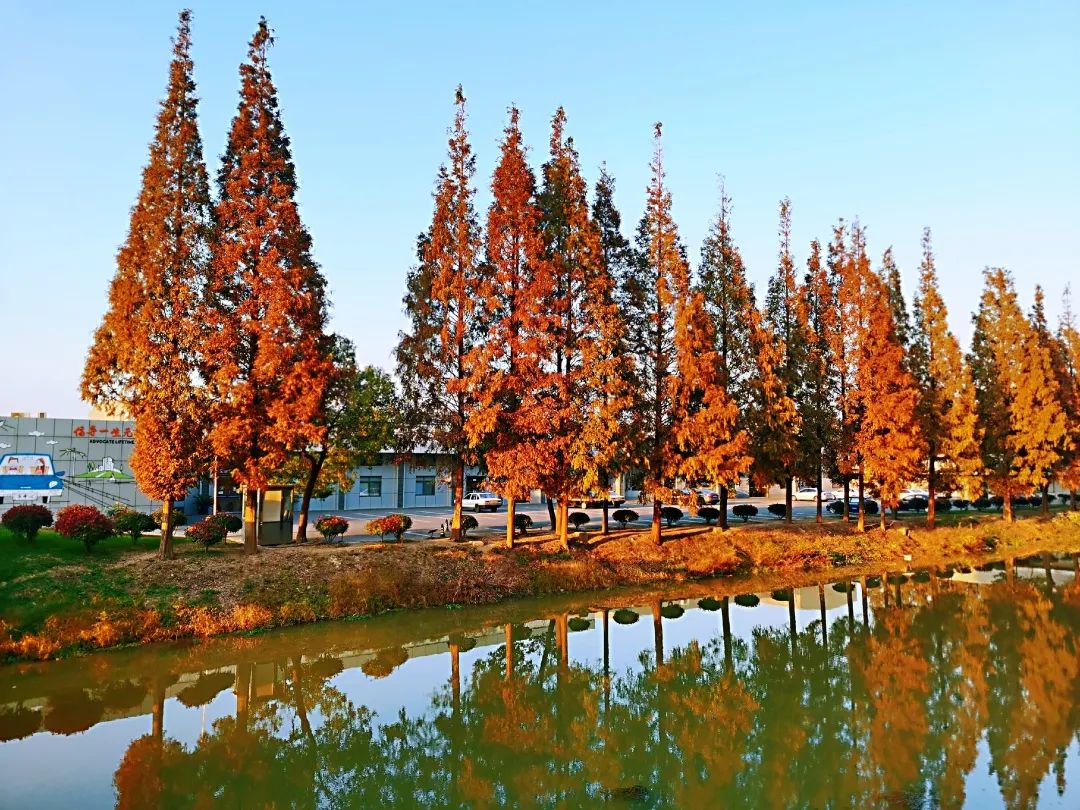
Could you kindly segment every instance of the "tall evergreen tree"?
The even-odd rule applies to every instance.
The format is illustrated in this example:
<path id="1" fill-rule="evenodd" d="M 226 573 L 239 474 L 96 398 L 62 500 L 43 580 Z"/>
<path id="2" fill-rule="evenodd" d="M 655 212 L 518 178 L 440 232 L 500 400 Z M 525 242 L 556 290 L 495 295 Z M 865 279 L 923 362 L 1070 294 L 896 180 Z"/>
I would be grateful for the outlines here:
<path id="1" fill-rule="evenodd" d="M 807 270 L 803 283 L 807 347 L 801 387 L 799 408 L 802 421 L 800 460 L 800 474 L 815 482 L 817 493 L 815 500 L 816 522 L 822 523 L 822 493 L 824 472 L 830 457 L 830 446 L 837 432 L 837 419 L 835 411 L 837 376 L 832 337 L 836 318 L 835 291 L 831 283 L 827 266 L 822 261 L 820 242 L 813 239 L 807 263 Z"/>
<path id="2" fill-rule="evenodd" d="M 763 337 L 752 286 L 747 280 L 743 260 L 731 234 L 731 200 L 721 184 L 719 211 L 702 245 L 698 276 L 698 285 L 706 311 L 711 317 L 714 332 L 718 381 L 737 407 L 737 428 L 749 431 L 755 420 L 755 393 L 759 389 L 758 346 Z M 732 480 L 715 480 L 719 496 L 720 526 L 727 527 L 728 495 Z"/>
<path id="3" fill-rule="evenodd" d="M 201 474 L 206 462 L 207 397 L 199 373 L 199 354 L 206 335 L 196 305 L 206 286 L 212 237 L 212 207 L 197 120 L 197 97 L 190 54 L 190 11 L 181 11 L 170 67 L 167 94 L 162 102 L 139 195 L 132 211 L 128 236 L 117 257 L 117 270 L 109 290 L 109 307 L 95 335 L 84 368 L 80 390 L 85 398 L 106 408 L 120 406 L 137 421 L 131 467 L 141 491 L 163 502 L 160 557 L 172 557 L 172 500 L 182 499 Z"/>
<path id="4" fill-rule="evenodd" d="M 321 416 L 324 388 L 333 371 L 331 342 L 326 332 L 325 280 L 311 254 L 311 237 L 301 221 L 295 198 L 297 183 L 289 139 L 285 133 L 267 59 L 273 39 L 265 18 L 261 18 L 249 48 L 248 61 L 240 66 L 240 104 L 232 124 L 218 177 L 217 236 L 205 320 L 210 327 L 205 344 L 206 366 L 215 396 L 211 438 L 215 453 L 232 467 L 234 480 L 261 495 L 272 473 L 285 462 L 291 452 L 322 443 L 326 429 Z M 255 498 L 247 498 L 245 551 L 254 553 L 257 543 Z"/>
<path id="5" fill-rule="evenodd" d="M 487 289 L 480 260 L 481 236 L 474 203 L 475 160 L 466 131 L 466 100 L 460 85 L 455 92 L 456 111 L 449 139 L 449 164 L 440 167 L 436 183 L 433 219 L 429 230 L 418 238 L 418 264 L 409 272 L 404 306 L 410 321 L 409 331 L 401 334 L 396 354 L 406 411 L 402 440 L 410 451 L 419 447 L 450 454 L 453 510 L 450 539 L 461 540 L 461 511 L 466 463 L 477 459 L 466 428 L 468 418 L 477 405 L 474 386 L 477 370 L 485 367 L 483 355 L 477 351 L 483 323 L 478 290 Z"/>
<path id="6" fill-rule="evenodd" d="M 538 319 L 537 297 L 546 291 L 538 278 L 542 256 L 539 209 L 536 198 L 536 180 L 528 164 L 519 126 L 519 110 L 512 106 L 491 185 L 493 199 L 488 212 L 486 235 L 487 264 L 490 269 L 490 283 L 480 288 L 489 292 L 485 301 L 484 338 L 477 348 L 484 355 L 477 368 L 490 376 L 476 387 L 478 406 L 468 415 L 466 427 L 474 447 L 488 441 L 485 463 L 491 487 L 506 498 L 507 504 L 506 546 L 514 546 L 516 502 L 541 483 L 532 446 L 531 426 L 523 423 L 522 402 L 526 392 L 539 383 L 541 370 L 537 343 L 544 327 Z"/>
<path id="7" fill-rule="evenodd" d="M 765 322 L 776 341 L 780 354 L 776 370 L 780 380 L 784 396 L 792 403 L 797 403 L 807 351 L 807 331 L 801 291 L 795 269 L 790 245 L 791 209 L 790 199 L 784 198 L 780 204 L 780 252 L 777 272 L 770 278 L 766 296 Z M 767 441 L 772 452 L 762 453 L 762 447 L 755 448 L 755 463 L 766 481 L 782 485 L 785 490 L 785 521 L 790 523 L 792 518 L 792 493 L 794 476 L 798 473 L 800 424 L 797 409 L 793 409 L 795 418 L 776 422 L 772 428 L 778 432 Z"/>
<path id="8" fill-rule="evenodd" d="M 636 259 L 633 247 L 622 231 L 622 218 L 614 202 L 615 181 L 603 165 L 593 193 L 592 218 L 599 232 L 603 263 L 610 281 L 611 314 L 619 319 L 620 340 L 612 350 L 612 356 L 618 359 L 617 368 L 612 370 L 619 379 L 604 381 L 604 407 L 619 411 L 611 423 L 619 428 L 618 435 L 613 438 L 610 468 L 602 472 L 605 499 L 602 511 L 602 535 L 609 532 L 609 509 L 606 493 L 610 490 L 612 477 L 627 471 L 633 456 L 628 450 L 632 434 L 628 414 L 634 403 L 634 389 L 632 384 L 633 360 L 629 352 L 625 314 L 624 284 Z"/>
<path id="9" fill-rule="evenodd" d="M 1062 389 L 1066 415 L 1068 419 L 1071 442 L 1058 477 L 1058 483 L 1070 493 L 1070 507 L 1074 510 L 1078 509 L 1077 492 L 1080 488 L 1080 330 L 1077 329 L 1072 310 L 1070 288 L 1066 286 L 1063 298 L 1064 303 L 1056 335 L 1060 356 L 1054 367 L 1061 369 L 1063 380 Z"/>
<path id="10" fill-rule="evenodd" d="M 622 322 L 614 296 L 615 285 L 604 260 L 599 231 L 590 216 L 585 184 L 572 138 L 565 135 L 565 113 L 560 107 L 553 117 L 549 159 L 543 166 L 543 185 L 539 195 L 543 244 L 543 270 L 533 303 L 544 326 L 541 347 L 543 375 L 526 395 L 522 406 L 528 423 L 541 427 L 532 444 L 544 490 L 558 499 L 556 530 L 564 549 L 568 540 L 568 503 L 571 496 L 597 494 L 606 484 L 606 473 L 617 460 L 625 387 Z"/>
<path id="11" fill-rule="evenodd" d="M 888 302 L 896 332 L 896 338 L 901 346 L 905 351 L 905 358 L 911 342 L 912 328 L 911 320 L 903 294 L 900 273 L 893 255 L 893 250 L 890 245 L 883 253 L 880 274 L 881 281 L 886 287 Z"/>
<path id="12" fill-rule="evenodd" d="M 639 261 L 627 284 L 631 348 L 635 355 L 639 401 L 635 408 L 638 447 L 645 472 L 645 486 L 653 500 L 652 533 L 654 542 L 661 543 L 661 510 L 663 500 L 672 496 L 678 476 L 684 476 L 691 482 L 703 476 L 724 480 L 732 478 L 746 466 L 745 437 L 737 429 L 737 408 L 725 390 L 712 324 L 705 307 L 702 294 L 691 288 L 689 266 L 671 212 L 671 195 L 665 184 L 660 123 L 655 126 L 654 152 L 645 211 L 637 235 Z"/>
<path id="13" fill-rule="evenodd" d="M 940 491 L 947 492 L 959 484 L 972 481 L 980 468 L 979 447 L 980 431 L 970 370 L 964 362 L 958 342 L 948 327 L 946 307 L 938 291 L 938 281 L 929 228 L 923 232 L 919 288 L 914 304 L 914 322 L 910 352 L 910 366 L 920 390 L 919 422 L 927 446 L 926 475 L 929 495 L 927 526 L 934 527 L 936 495 Z"/>
<path id="14" fill-rule="evenodd" d="M 1066 414 L 1062 408 L 1049 354 L 1040 344 L 1036 331 L 1020 309 L 1010 273 L 1000 268 L 988 268 L 984 274 L 986 284 L 974 322 L 974 331 L 969 361 L 974 379 L 979 420 L 982 427 L 981 456 L 988 484 L 1003 499 L 1006 521 L 1013 521 L 1012 498 L 1032 488 L 1042 488 L 1064 455 L 1067 439 Z"/>

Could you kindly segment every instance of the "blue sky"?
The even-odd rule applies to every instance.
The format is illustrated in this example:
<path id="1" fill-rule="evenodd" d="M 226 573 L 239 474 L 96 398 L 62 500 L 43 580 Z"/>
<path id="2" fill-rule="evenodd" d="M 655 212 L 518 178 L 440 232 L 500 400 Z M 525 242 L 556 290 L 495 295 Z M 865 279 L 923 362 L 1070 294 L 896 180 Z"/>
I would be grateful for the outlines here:
<path id="1" fill-rule="evenodd" d="M 663 120 L 669 184 L 683 238 L 694 260 L 716 207 L 718 172 L 734 199 L 733 229 L 759 292 L 776 264 L 777 202 L 791 196 L 796 257 L 804 262 L 810 238 L 826 239 L 837 216 L 862 218 L 874 257 L 893 244 L 909 297 L 916 283 L 921 228 L 932 226 L 945 299 L 954 329 L 966 343 L 985 265 L 1011 268 L 1026 307 L 1036 282 L 1046 286 L 1050 316 L 1056 320 L 1065 283 L 1080 287 L 1080 264 L 1075 245 L 1080 226 L 1080 5 L 1074 2 L 986 3 L 544 3 L 385 4 L 194 2 L 194 55 L 207 160 L 213 173 L 237 102 L 238 68 L 260 13 L 266 14 L 278 37 L 270 61 L 299 173 L 301 210 L 332 292 L 332 327 L 356 341 L 362 360 L 391 368 L 391 349 L 404 322 L 400 301 L 417 234 L 430 222 L 432 184 L 445 149 L 454 86 L 461 81 L 469 100 L 482 210 L 508 104 L 519 104 L 534 167 L 544 161 L 551 113 L 562 103 L 590 183 L 604 160 L 617 180 L 617 200 L 629 233 L 642 212 L 654 121 Z M 159 3 L 47 3 L 0 0 L 0 292 L 6 326 L 0 408 L 82 416 L 77 384 L 88 342 L 103 312 L 117 248 L 123 241 L 165 80 L 178 5 Z"/>

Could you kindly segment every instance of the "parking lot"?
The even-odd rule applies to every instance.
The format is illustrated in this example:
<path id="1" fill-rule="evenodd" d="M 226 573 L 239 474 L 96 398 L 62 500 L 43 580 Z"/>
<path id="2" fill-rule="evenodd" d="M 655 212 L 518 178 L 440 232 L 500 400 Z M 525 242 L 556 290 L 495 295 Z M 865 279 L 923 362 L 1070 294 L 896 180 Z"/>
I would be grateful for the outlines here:
<path id="1" fill-rule="evenodd" d="M 352 510 L 331 512 L 346 518 L 351 525 L 344 539 L 355 542 L 370 539 L 365 530 L 367 522 L 390 513 L 407 514 L 412 520 L 412 527 L 406 536 L 411 539 L 436 539 L 448 536 L 452 510 L 448 507 L 427 507 L 399 510 Z M 506 508 L 505 504 L 496 512 L 465 513 L 477 518 L 478 527 L 470 531 L 468 536 L 478 539 L 492 539 L 505 534 Z M 742 521 L 731 514 L 731 507 L 737 504 L 753 504 L 760 512 L 751 522 L 779 522 L 767 509 L 770 504 L 783 502 L 783 496 L 741 497 L 729 500 L 729 523 L 736 524 Z M 546 531 L 550 526 L 546 504 L 519 504 L 516 512 L 527 514 L 533 519 L 533 530 Z M 645 528 L 651 518 L 651 505 L 630 501 L 618 508 L 632 509 L 640 516 L 638 527 Z M 796 520 L 813 520 L 815 513 L 815 503 L 794 501 L 793 516 Z M 584 528 L 600 527 L 602 511 L 598 508 L 582 509 L 571 508 L 571 511 L 584 511 L 593 519 Z M 314 536 L 314 523 L 320 515 L 329 513 L 313 512 L 309 522 L 309 536 Z M 682 523 L 697 523 L 701 520 L 687 513 Z M 826 518 L 832 517 L 826 512 Z"/>

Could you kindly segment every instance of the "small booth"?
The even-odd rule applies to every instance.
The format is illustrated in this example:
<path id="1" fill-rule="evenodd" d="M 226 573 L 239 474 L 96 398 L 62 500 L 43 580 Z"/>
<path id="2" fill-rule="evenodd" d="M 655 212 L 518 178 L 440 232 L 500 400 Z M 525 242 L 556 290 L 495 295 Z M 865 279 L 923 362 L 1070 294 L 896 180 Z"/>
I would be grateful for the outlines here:
<path id="1" fill-rule="evenodd" d="M 286 485 L 270 485 L 258 492 L 244 488 L 243 493 L 244 507 L 242 511 L 244 522 L 244 533 L 245 539 L 257 531 L 258 544 L 265 546 L 277 546 L 292 542 L 293 528 L 293 487 Z"/>

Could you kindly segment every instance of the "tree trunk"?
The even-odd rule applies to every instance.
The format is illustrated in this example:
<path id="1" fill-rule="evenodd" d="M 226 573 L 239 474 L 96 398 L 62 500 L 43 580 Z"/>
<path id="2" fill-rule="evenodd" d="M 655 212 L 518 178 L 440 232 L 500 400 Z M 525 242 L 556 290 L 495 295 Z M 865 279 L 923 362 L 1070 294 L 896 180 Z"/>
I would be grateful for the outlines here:
<path id="1" fill-rule="evenodd" d="M 927 528 L 933 529 L 935 525 L 936 505 L 936 485 L 935 462 L 932 449 L 928 466 L 928 495 L 927 518 Z"/>
<path id="2" fill-rule="evenodd" d="M 886 521 L 886 510 L 883 504 L 879 504 L 879 512 L 880 518 L 879 525 L 880 529 L 883 533 L 887 530 Z"/>
<path id="3" fill-rule="evenodd" d="M 654 643 L 656 660 L 656 664 L 658 671 L 664 664 L 664 648 L 661 605 L 658 600 L 653 602 L 652 606 L 652 610 L 654 633 Z"/>
<path id="4" fill-rule="evenodd" d="M 651 534 L 653 542 L 658 546 L 662 544 L 661 508 L 661 503 L 659 499 L 655 497 L 653 499 L 652 513 Z"/>
<path id="5" fill-rule="evenodd" d="M 549 495 L 545 495 L 547 504 L 547 509 L 552 533 L 557 533 L 555 506 L 554 499 Z"/>
<path id="6" fill-rule="evenodd" d="M 326 458 L 327 450 L 321 450 L 316 457 L 305 450 L 302 454 L 307 461 L 309 466 L 308 476 L 302 496 L 298 518 L 295 542 L 300 543 L 307 541 L 307 532 L 310 504 L 319 474 Z"/>
<path id="7" fill-rule="evenodd" d="M 512 679 L 513 675 L 513 657 L 514 653 L 512 625 L 508 623 L 504 627 L 504 634 L 506 651 L 505 656 L 505 677 L 508 681 Z"/>
<path id="8" fill-rule="evenodd" d="M 601 536 L 605 537 L 609 535 L 609 505 L 606 496 L 602 507 L 601 526 Z"/>
<path id="9" fill-rule="evenodd" d="M 1042 485 L 1041 492 L 1042 497 L 1041 504 L 1041 514 L 1046 517 L 1049 513 L 1048 497 L 1049 483 Z"/>
<path id="10" fill-rule="evenodd" d="M 822 583 L 818 583 L 819 599 L 819 605 L 822 627 L 822 640 L 823 648 L 827 649 L 828 645 L 827 626 L 827 613 L 824 586 Z"/>
<path id="11" fill-rule="evenodd" d="M 815 519 L 818 524 L 823 523 L 822 490 L 823 488 L 823 473 L 819 462 L 816 479 L 817 491 L 815 502 L 816 515 Z"/>
<path id="12" fill-rule="evenodd" d="M 245 487 L 243 494 L 243 524 L 244 554 L 253 554 L 257 553 L 258 531 L 258 491 Z"/>
<path id="13" fill-rule="evenodd" d="M 845 477 L 844 481 L 843 492 L 842 519 L 845 523 L 850 522 L 850 511 L 849 507 L 850 493 L 850 478 Z"/>
<path id="14" fill-rule="evenodd" d="M 569 501 L 564 497 L 559 499 L 557 514 L 558 514 L 558 537 L 559 543 L 563 551 L 569 551 L 568 536 L 568 523 Z"/>
<path id="15" fill-rule="evenodd" d="M 505 544 L 507 549 L 513 549 L 516 532 L 515 520 L 516 514 L 516 503 L 515 498 L 511 495 L 507 500 L 507 513 L 506 536 Z"/>
<path id="16" fill-rule="evenodd" d="M 453 509 L 450 536 L 451 541 L 457 542 L 463 539 L 461 527 L 462 515 L 462 501 L 464 493 L 464 474 L 465 468 L 464 459 L 456 459 L 452 475 L 452 501 Z"/>
<path id="17" fill-rule="evenodd" d="M 788 525 L 792 523 L 792 509 L 793 487 L 793 477 L 789 475 L 785 479 L 785 521 Z"/>
<path id="18" fill-rule="evenodd" d="M 1003 518 L 1006 523 L 1012 523 L 1014 519 L 1011 491 L 1007 491 L 1003 499 Z"/>
<path id="19" fill-rule="evenodd" d="M 1077 511 L 1078 507 L 1078 492 L 1075 488 L 1070 491 L 1070 511 Z"/>
<path id="20" fill-rule="evenodd" d="M 860 470 L 858 481 L 858 497 L 859 498 L 857 528 L 859 532 L 865 532 L 865 515 L 864 492 L 865 483 L 862 471 Z"/>
<path id="21" fill-rule="evenodd" d="M 162 505 L 161 539 L 159 546 L 158 555 L 160 559 L 172 559 L 174 555 L 172 545 L 172 530 L 173 505 L 171 498 L 165 498 Z"/>
<path id="22" fill-rule="evenodd" d="M 733 673 L 733 645 L 731 633 L 730 614 L 729 597 L 725 596 L 722 600 L 721 605 L 722 630 L 726 671 L 729 675 Z"/>

